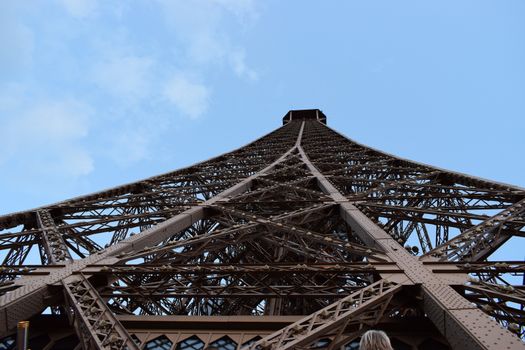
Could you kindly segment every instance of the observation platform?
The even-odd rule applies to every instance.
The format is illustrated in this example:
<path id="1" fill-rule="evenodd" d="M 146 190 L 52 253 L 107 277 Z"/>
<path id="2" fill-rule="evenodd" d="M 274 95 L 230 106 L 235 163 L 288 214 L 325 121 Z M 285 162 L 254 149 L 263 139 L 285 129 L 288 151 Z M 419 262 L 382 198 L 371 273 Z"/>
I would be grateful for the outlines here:
<path id="1" fill-rule="evenodd" d="M 292 121 L 301 120 L 318 120 L 322 123 L 326 125 L 327 116 L 319 109 L 304 109 L 302 110 L 290 110 L 283 118 L 283 125 L 285 125 Z"/>

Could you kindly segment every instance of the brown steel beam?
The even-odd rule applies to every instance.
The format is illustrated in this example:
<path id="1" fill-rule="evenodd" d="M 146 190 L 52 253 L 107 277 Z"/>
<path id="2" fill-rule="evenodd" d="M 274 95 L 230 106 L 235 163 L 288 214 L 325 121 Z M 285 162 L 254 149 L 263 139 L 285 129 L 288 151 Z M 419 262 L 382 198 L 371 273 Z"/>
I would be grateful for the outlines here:
<path id="1" fill-rule="evenodd" d="M 336 202 L 340 204 L 341 214 L 361 240 L 370 246 L 383 249 L 390 258 L 395 261 L 413 283 L 422 285 L 425 312 L 455 349 L 498 349 L 508 347 L 509 349 L 520 348 L 525 349 L 525 345 L 507 330 L 501 327 L 466 300 L 427 268 L 417 258 L 410 254 L 395 240 L 361 212 L 342 195 L 311 162 L 301 145 L 299 151 L 305 163 L 311 172 L 317 179 L 321 188 Z M 489 324 L 493 324 L 499 331 L 497 335 L 489 333 L 482 334 L 477 330 Z"/>
<path id="2" fill-rule="evenodd" d="M 66 278 L 63 283 L 68 315 L 76 330 L 80 341 L 84 349 L 133 350 L 139 350 L 138 346 L 131 337 L 95 289 L 83 275 Z"/>
<path id="3" fill-rule="evenodd" d="M 87 258 L 66 263 L 64 268 L 57 271 L 53 271 L 47 276 L 41 278 L 27 277 L 18 279 L 15 284 L 20 287 L 0 297 L 0 336 L 5 335 L 14 330 L 19 319 L 27 319 L 43 310 L 47 305 L 45 300 L 49 293 L 47 285 L 59 283 L 67 276 L 74 272 L 79 271 L 91 264 L 98 263 L 110 265 L 120 261 L 116 256 L 157 244 L 170 237 L 173 233 L 177 232 L 203 218 L 204 214 L 203 206 L 196 206 L 137 235 L 133 236 L 105 249 L 97 254 L 91 255 Z M 247 191 L 250 187 L 253 180 L 271 170 L 285 159 L 294 150 L 301 140 L 301 132 L 299 132 L 294 146 L 288 150 L 276 160 L 261 170 L 203 203 L 207 205 L 226 200 L 231 196 Z"/>
<path id="4" fill-rule="evenodd" d="M 423 259 L 428 260 L 435 258 L 441 261 L 449 260 L 454 261 L 462 260 L 465 261 L 478 261 L 485 258 L 493 252 L 510 238 L 512 233 L 505 227 L 517 219 L 523 220 L 525 216 L 525 198 L 495 215 L 487 219 L 475 226 L 467 230 L 440 246 L 432 250 L 423 256 Z"/>
<path id="5" fill-rule="evenodd" d="M 66 314 L 70 315 L 84 348 L 135 348 L 124 326 L 135 327 L 141 341 L 150 339 L 147 316 L 114 314 L 124 312 L 210 314 L 231 315 L 246 312 L 275 315 L 292 310 L 284 304 L 299 300 L 310 304 L 299 313 L 314 312 L 291 326 L 277 321 L 259 335 L 287 326 L 252 347 L 306 349 L 323 336 L 332 341 L 327 349 L 340 349 L 374 324 L 402 324 L 392 315 L 410 313 L 422 306 L 421 321 L 429 318 L 454 349 L 523 349 L 525 287 L 504 282 L 505 274 L 524 275 L 525 265 L 521 262 L 481 262 L 512 236 L 524 237 L 525 190 L 401 159 L 355 143 L 329 129 L 315 118 L 292 118 L 292 112 L 286 126 L 245 147 L 185 169 L 30 211 L 0 217 L 0 251 L 6 254 L 0 272 L 0 334 L 9 334 L 19 320 L 28 319 L 48 306 L 64 302 L 53 296 L 63 288 L 66 302 Z M 193 330 L 171 331 L 170 340 L 176 342 L 201 329 L 208 345 L 222 333 L 199 318 L 194 318 Z M 37 245 L 43 262 L 51 265 L 24 265 L 31 247 Z M 419 260 L 416 250 L 400 246 L 414 233 L 425 255 Z M 106 249 L 92 236 L 99 234 L 109 236 Z M 238 349 L 247 337 L 235 334 Z M 486 217 L 485 210 L 501 210 L 497 215 Z M 433 229 L 437 246 L 434 250 L 429 233 Z M 466 283 L 468 273 L 481 278 Z M 408 309 L 392 309 L 406 303 Z M 179 320 L 171 325 L 184 328 Z M 449 241 L 449 235 L 463 231 Z M 82 258 L 73 261 L 71 253 Z M 327 308 L 323 306 L 343 297 Z M 499 328 L 492 317 L 505 327 Z"/>
<path id="6" fill-rule="evenodd" d="M 47 258 L 49 259 L 49 263 L 54 264 L 72 260 L 71 255 L 64 240 L 63 234 L 59 230 L 49 210 L 42 209 L 36 211 L 38 225 L 41 231 L 41 239 L 42 239 Z"/>
<path id="7" fill-rule="evenodd" d="M 324 336 L 331 335 L 332 343 L 337 343 L 350 323 L 357 323 L 358 327 L 373 326 L 379 322 L 394 294 L 401 290 L 402 285 L 390 282 L 386 280 L 381 280 L 347 296 L 320 310 L 250 345 L 248 349 L 277 350 L 295 349 L 306 347 L 316 340 Z"/>

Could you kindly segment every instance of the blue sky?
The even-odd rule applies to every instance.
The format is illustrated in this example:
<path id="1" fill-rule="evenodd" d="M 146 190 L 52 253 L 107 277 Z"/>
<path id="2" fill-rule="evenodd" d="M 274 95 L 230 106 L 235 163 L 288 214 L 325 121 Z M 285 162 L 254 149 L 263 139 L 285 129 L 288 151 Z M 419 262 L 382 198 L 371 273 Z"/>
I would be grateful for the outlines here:
<path id="1" fill-rule="evenodd" d="M 0 2 L 0 194 L 0 214 L 34 207 L 172 170 L 236 148 L 278 127 L 286 110 L 302 108 L 320 108 L 327 114 L 329 125 L 357 141 L 407 158 L 525 187 L 525 16 L 524 0 L 470 1 L 363 1 L 251 0 L 167 1 L 57 0 L 39 1 L 5 0 Z"/>

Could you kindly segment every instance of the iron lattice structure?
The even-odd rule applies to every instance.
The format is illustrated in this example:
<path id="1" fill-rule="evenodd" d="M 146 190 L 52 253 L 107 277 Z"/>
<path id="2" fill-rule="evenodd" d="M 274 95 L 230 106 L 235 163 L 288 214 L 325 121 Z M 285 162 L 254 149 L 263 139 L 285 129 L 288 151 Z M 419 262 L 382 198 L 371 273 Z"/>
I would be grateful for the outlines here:
<path id="1" fill-rule="evenodd" d="M 0 217 L 1 280 L 0 291 L 0 349 L 13 348 L 17 321 L 30 320 L 30 348 L 34 349 L 219 349 L 224 350 L 247 349 L 356 349 L 359 336 L 369 328 L 387 330 L 396 349 L 525 349 L 525 288 L 522 284 L 525 263 L 517 261 L 490 261 L 490 256 L 512 237 L 525 237 L 525 190 L 405 160 L 356 143 L 326 126 L 326 118 L 320 110 L 288 111 L 282 127 L 240 149 L 184 169 L 52 205 Z"/>

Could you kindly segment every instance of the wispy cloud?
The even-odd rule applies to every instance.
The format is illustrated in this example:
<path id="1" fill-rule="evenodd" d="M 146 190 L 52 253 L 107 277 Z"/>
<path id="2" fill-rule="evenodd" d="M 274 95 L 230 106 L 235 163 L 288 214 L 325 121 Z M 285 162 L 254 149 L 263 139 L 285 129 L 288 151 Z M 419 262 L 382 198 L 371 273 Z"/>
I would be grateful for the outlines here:
<path id="1" fill-rule="evenodd" d="M 151 141 L 152 137 L 150 131 L 143 127 L 134 126 L 136 127 L 127 127 L 121 130 L 112 138 L 109 150 L 108 151 L 109 155 L 118 165 L 125 166 L 147 159 L 150 155 L 149 150 L 151 146 Z"/>
<path id="2" fill-rule="evenodd" d="M 179 73 L 175 73 L 172 77 L 166 84 L 163 91 L 165 98 L 179 109 L 179 111 L 191 118 L 197 118 L 203 114 L 207 110 L 209 101 L 210 91 L 206 86 L 190 79 L 183 74 Z"/>
<path id="3" fill-rule="evenodd" d="M 228 65 L 237 76 L 250 80 L 254 80 L 258 77 L 256 71 L 247 64 L 245 49 L 241 45 L 234 44 L 233 35 L 236 31 L 231 31 L 232 23 L 236 24 L 238 30 L 257 17 L 258 13 L 255 1 L 249 0 L 216 0 L 212 1 L 198 0 L 194 1 L 176 0 L 157 0 L 162 6 L 167 26 L 171 28 L 176 39 L 184 47 L 189 64 L 203 68 L 224 64 Z"/>
<path id="4" fill-rule="evenodd" d="M 229 57 L 230 63 L 235 73 L 238 77 L 245 78 L 254 81 L 258 79 L 258 73 L 254 70 L 250 68 L 246 65 L 246 55 L 244 50 L 239 49 L 230 53 Z"/>
<path id="5" fill-rule="evenodd" d="M 2 2 L 0 5 L 0 73 L 10 75 L 16 71 L 26 68 L 32 62 L 34 47 L 34 37 L 33 33 L 29 27 L 20 21 L 16 21 L 14 14 L 16 11 L 15 7 L 8 2 Z"/>
<path id="6" fill-rule="evenodd" d="M 98 0 L 58 0 L 59 3 L 64 6 L 65 10 L 72 16 L 78 18 L 86 18 L 96 13 L 98 6 Z"/>
<path id="7" fill-rule="evenodd" d="M 115 54 L 106 58 L 95 64 L 92 70 L 92 76 L 93 80 L 98 86 L 112 94 L 113 96 L 135 101 L 146 96 L 150 92 L 151 76 L 152 71 L 155 62 L 152 58 L 133 55 L 119 54 Z"/>
<path id="8" fill-rule="evenodd" d="M 213 0 L 211 1 L 227 10 L 232 13 L 235 14 L 238 19 L 243 22 L 252 21 L 256 19 L 260 15 L 256 4 L 256 0 Z"/>
<path id="9" fill-rule="evenodd" d="M 389 57 L 382 59 L 372 63 L 369 67 L 369 71 L 372 73 L 381 73 L 387 69 L 394 64 L 394 60 L 395 61 L 393 57 Z"/>
<path id="10" fill-rule="evenodd" d="M 62 101 L 41 101 L 22 111 L 17 111 L 17 118 L 0 117 L 0 128 L 4 133 L 3 138 L 4 150 L 0 159 L 0 164 L 7 164 L 31 171 L 31 176 L 42 175 L 51 175 L 62 178 L 83 176 L 89 174 L 94 168 L 94 161 L 88 150 L 83 147 L 81 141 L 87 137 L 89 130 L 89 120 L 90 108 L 76 100 L 66 100 Z M 0 116 L 9 112 L 0 109 Z"/>
<path id="11" fill-rule="evenodd" d="M 160 148 L 166 147 L 166 135 L 182 132 L 186 121 L 205 117 L 213 102 L 216 80 L 233 79 L 253 82 L 258 79 L 257 69 L 251 65 L 249 52 L 242 42 L 243 35 L 258 16 L 257 2 L 250 0 L 139 0 L 132 3 L 94 0 L 52 0 L 48 2 L 0 1 L 0 134 L 3 143 L 0 150 L 1 182 L 32 198 L 39 194 L 42 201 L 53 198 L 80 184 L 87 186 L 99 181 L 99 172 L 114 173 L 114 169 L 103 169 L 106 165 L 136 173 L 140 165 L 161 153 L 173 161 L 174 152 L 159 152 Z"/>
<path id="12" fill-rule="evenodd" d="M 38 173 L 42 178 L 56 177 L 74 179 L 90 174 L 94 170 L 96 157 L 109 158 L 120 166 L 126 167 L 148 158 L 156 138 L 167 131 L 160 128 L 149 127 L 163 122 L 174 109 L 183 117 L 194 119 L 204 116 L 209 109 L 213 99 L 213 85 L 208 76 L 211 71 L 224 68 L 236 77 L 250 81 L 258 80 L 257 71 L 249 64 L 246 49 L 239 43 L 238 35 L 258 17 L 258 10 L 254 0 L 156 0 L 157 12 L 146 2 L 159 19 L 165 40 L 171 40 L 172 48 L 158 47 L 153 39 L 150 51 L 134 39 L 134 29 L 119 24 L 130 20 L 124 16 L 133 14 L 134 7 L 122 5 L 118 11 L 99 0 L 54 0 L 56 5 L 52 8 L 61 16 L 50 28 L 38 14 L 47 7 L 39 3 L 33 6 L 22 3 L 0 4 L 0 72 L 5 73 L 0 81 L 0 127 L 4 135 L 0 163 L 14 171 Z M 68 88 L 69 80 L 47 74 L 50 61 L 68 68 L 85 61 L 85 74 L 79 75 L 74 87 Z M 58 85 L 46 85 L 34 80 L 29 68 L 32 64 L 42 79 L 50 79 Z M 84 20 L 82 26 L 73 26 L 69 32 L 61 30 L 71 25 L 72 20 Z M 104 136 L 105 139 L 87 140 L 90 133 Z M 86 36 L 84 25 L 91 28 L 92 35 Z M 28 80 L 22 78 L 26 72 L 30 72 Z M 20 18 L 30 19 L 24 22 Z"/>

